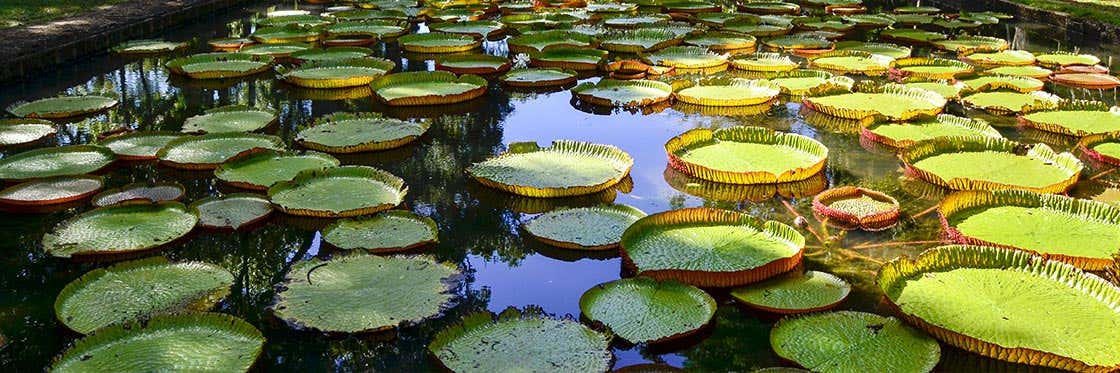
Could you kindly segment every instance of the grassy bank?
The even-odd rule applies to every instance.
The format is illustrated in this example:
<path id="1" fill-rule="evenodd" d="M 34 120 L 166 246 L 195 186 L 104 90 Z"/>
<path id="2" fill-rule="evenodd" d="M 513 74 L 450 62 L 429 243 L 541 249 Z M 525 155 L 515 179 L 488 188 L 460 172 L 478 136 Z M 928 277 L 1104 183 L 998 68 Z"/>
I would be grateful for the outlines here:
<path id="1" fill-rule="evenodd" d="M 1075 1 L 1065 0 L 1010 0 L 1014 2 L 1046 10 L 1063 12 L 1075 17 L 1091 19 L 1115 25 L 1120 25 L 1120 1 L 1110 0 L 1079 0 Z"/>
<path id="2" fill-rule="evenodd" d="M 124 2 L 128 0 L 0 0 L 0 28 L 6 28 L 43 22 L 76 14 L 85 11 L 94 10 L 102 6 Z"/>

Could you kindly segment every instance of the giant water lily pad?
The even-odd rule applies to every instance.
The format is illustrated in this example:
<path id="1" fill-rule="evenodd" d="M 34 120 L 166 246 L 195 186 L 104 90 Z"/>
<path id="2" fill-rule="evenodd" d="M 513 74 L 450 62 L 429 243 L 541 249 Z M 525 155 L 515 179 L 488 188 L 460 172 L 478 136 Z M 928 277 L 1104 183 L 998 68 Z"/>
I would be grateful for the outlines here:
<path id="1" fill-rule="evenodd" d="M 880 33 L 880 38 L 906 43 L 917 44 L 925 44 L 947 39 L 947 36 L 941 33 L 916 29 L 903 28 L 885 30 Z"/>
<path id="2" fill-rule="evenodd" d="M 341 220 L 323 229 L 322 234 L 324 241 L 335 247 L 343 249 L 362 249 L 378 254 L 406 251 L 418 247 L 437 242 L 438 230 L 434 221 L 427 217 L 419 215 L 410 211 L 390 210 L 366 218 L 348 219 Z"/>
<path id="3" fill-rule="evenodd" d="M 801 135 L 779 132 L 760 127 L 732 127 L 714 130 L 701 128 L 688 131 L 669 140 L 665 146 L 671 167 L 691 176 L 711 181 L 738 184 L 768 184 L 801 180 L 808 178 L 822 170 L 828 157 L 828 149 L 817 141 Z"/>
<path id="4" fill-rule="evenodd" d="M 928 336 L 907 326 L 897 319 L 863 312 L 841 311 L 790 317 L 780 320 L 773 328 L 770 335 L 771 346 L 779 356 L 815 372 L 865 372 L 880 371 L 922 373 L 931 371 L 940 359 L 940 348 L 937 342 Z"/>
<path id="5" fill-rule="evenodd" d="M 430 25 L 429 28 L 434 31 L 441 32 L 470 35 L 470 36 L 481 39 L 491 39 L 500 36 L 505 33 L 505 25 L 500 22 L 489 20 L 476 20 L 474 21 L 442 22 Z"/>
<path id="6" fill-rule="evenodd" d="M 0 120 L 0 147 L 18 146 L 32 144 L 43 140 L 56 133 L 57 129 L 53 122 L 41 119 L 32 119 L 8 119 Z"/>
<path id="7" fill-rule="evenodd" d="M 748 215 L 734 211 L 705 208 L 688 208 L 650 215 L 636 222 L 622 235 L 621 246 L 624 265 L 634 269 L 638 275 L 660 279 L 672 279 L 704 287 L 732 287 L 760 281 L 790 270 L 800 263 L 805 240 L 803 236 L 791 227 L 774 221 L 761 222 Z"/>
<path id="8" fill-rule="evenodd" d="M 61 204 L 81 200 L 91 196 L 98 192 L 103 187 L 103 181 L 101 177 L 84 175 L 76 176 L 58 176 L 25 182 L 0 190 L 0 206 L 37 206 Z"/>
<path id="9" fill-rule="evenodd" d="M 458 74 L 468 74 L 485 75 L 502 73 L 508 71 L 511 67 L 511 63 L 509 59 L 503 56 L 497 56 L 485 54 L 467 54 L 465 55 L 453 55 L 437 59 L 435 66 L 437 70 L 449 71 Z"/>
<path id="10" fill-rule="evenodd" d="M 251 190 L 264 191 L 277 182 L 291 180 L 299 173 L 306 170 L 315 170 L 338 166 L 340 162 L 332 156 L 326 154 L 313 152 L 297 153 L 267 150 L 247 154 L 230 159 L 215 169 L 214 175 L 219 180 L 237 187 Z"/>
<path id="11" fill-rule="evenodd" d="M 848 50 L 868 52 L 875 55 L 879 55 L 888 57 L 895 59 L 910 57 L 912 50 L 911 48 L 895 44 L 887 43 L 865 42 L 843 41 L 836 43 L 835 48 L 839 51 Z"/>
<path id="12" fill-rule="evenodd" d="M 183 133 L 167 131 L 144 131 L 140 132 L 128 133 L 109 137 L 101 141 L 100 144 L 110 149 L 116 154 L 117 158 L 124 160 L 147 160 L 158 159 L 157 153 L 170 142 L 184 136 Z"/>
<path id="13" fill-rule="evenodd" d="M 1120 164 L 1120 132 L 1107 132 L 1086 136 L 1078 141 L 1077 148 L 1083 155 L 1089 158 L 1102 163 L 1115 166 Z"/>
<path id="14" fill-rule="evenodd" d="M 283 149 L 283 144 L 279 137 L 268 135 L 237 133 L 221 133 L 195 136 L 187 136 L 168 142 L 166 146 L 157 153 L 161 163 L 177 168 L 204 170 L 214 169 L 220 164 L 231 158 L 244 152 L 269 149 L 278 150 Z"/>
<path id="15" fill-rule="evenodd" d="M 1095 89 L 1112 89 L 1120 86 L 1120 78 L 1115 77 L 1107 74 L 1095 73 L 1061 73 L 1050 76 L 1052 82 L 1064 85 L 1082 88 Z"/>
<path id="16" fill-rule="evenodd" d="M 560 86 L 574 84 L 577 80 L 577 75 L 575 71 L 552 68 L 529 68 L 527 69 L 515 69 L 504 75 L 500 79 L 502 83 L 510 87 L 530 88 Z"/>
<path id="17" fill-rule="evenodd" d="M 376 78 L 388 73 L 396 66 L 395 62 L 380 58 L 355 58 L 316 62 L 302 64 L 292 69 L 282 69 L 279 78 L 296 86 L 320 89 L 329 89 L 362 86 L 369 84 Z"/>
<path id="18" fill-rule="evenodd" d="M 114 53 L 125 55 L 150 55 L 173 52 L 177 50 L 184 49 L 189 45 L 185 42 L 173 42 L 160 39 L 144 39 L 142 40 L 133 40 L 122 43 L 115 46 L 111 49 Z"/>
<path id="19" fill-rule="evenodd" d="M 487 311 L 466 316 L 460 323 L 451 326 L 437 334 L 427 348 L 442 365 L 452 372 L 472 372 L 479 371 L 500 372 L 504 371 L 605 372 L 609 370 L 613 357 L 609 346 L 610 338 L 573 320 L 548 317 L 538 308 L 528 308 L 523 311 L 511 308 L 496 317 Z"/>
<path id="20" fill-rule="evenodd" d="M 1045 83 L 1038 79 L 1028 77 L 1006 76 L 1000 76 L 988 75 L 969 79 L 965 79 L 961 81 L 970 91 L 979 92 L 1005 89 L 1025 93 L 1040 90 L 1044 87 Z"/>
<path id="21" fill-rule="evenodd" d="M 748 34 L 744 34 L 735 32 L 714 31 L 690 37 L 684 40 L 685 44 L 703 47 L 715 52 L 728 52 L 732 53 L 743 50 L 752 50 L 756 45 L 757 41 L 755 37 Z"/>
<path id="22" fill-rule="evenodd" d="M 1100 58 L 1090 54 L 1083 54 L 1068 52 L 1051 52 L 1037 55 L 1035 57 L 1038 63 L 1044 67 L 1052 68 L 1056 68 L 1074 65 L 1095 65 L 1101 62 Z"/>
<path id="23" fill-rule="evenodd" d="M 985 75 L 990 75 L 1017 76 L 1028 77 L 1038 79 L 1045 79 L 1053 73 L 1051 70 L 1037 66 L 1001 66 L 982 71 L 981 73 Z"/>
<path id="24" fill-rule="evenodd" d="M 875 190 L 858 187 L 844 186 L 827 190 L 814 196 L 812 204 L 814 213 L 825 223 L 844 229 L 861 229 L 869 231 L 877 231 L 891 228 L 897 223 L 900 212 L 900 206 L 898 201 L 889 195 Z"/>
<path id="25" fill-rule="evenodd" d="M 102 146 L 92 145 L 69 145 L 65 146 L 36 149 L 16 154 L 0 159 L 0 180 L 13 181 L 22 181 L 57 176 L 68 176 L 84 174 L 98 171 L 109 165 L 114 161 L 115 157 L 110 149 Z"/>
<path id="26" fill-rule="evenodd" d="M 782 92 L 779 87 L 765 80 L 749 80 L 737 78 L 714 78 L 701 80 L 694 85 L 677 91 L 676 96 L 679 101 L 684 103 L 705 106 L 747 106 L 763 104 L 774 100 Z"/>
<path id="27" fill-rule="evenodd" d="M 601 323 L 610 329 L 612 333 L 632 343 L 657 342 L 682 337 L 695 332 L 710 322 L 715 313 L 717 303 L 712 297 L 699 288 L 674 281 L 662 281 L 641 277 L 613 281 L 597 285 L 584 293 L 580 298 L 580 309 L 583 316 L 594 322 Z"/>
<path id="28" fill-rule="evenodd" d="M 237 105 L 209 109 L 203 114 L 187 118 L 182 127 L 181 131 L 191 133 L 217 133 L 240 132 L 251 132 L 259 130 L 275 123 L 277 119 L 276 113 L 269 110 Z"/>
<path id="29" fill-rule="evenodd" d="M 432 258 L 420 256 L 397 256 L 385 257 L 361 253 L 354 254 L 337 256 L 329 260 L 311 259 L 296 263 L 285 277 L 282 290 L 277 293 L 276 302 L 270 307 L 277 316 L 295 327 L 327 332 L 346 333 L 375 332 L 393 329 L 402 324 L 416 323 L 435 316 L 449 306 L 455 295 L 451 292 L 460 271 L 453 265 L 439 262 Z"/>
<path id="30" fill-rule="evenodd" d="M 730 65 L 737 69 L 749 71 L 772 72 L 790 71 L 800 67 L 799 63 L 792 61 L 789 56 L 776 53 L 756 53 L 754 54 L 738 56 L 730 60 Z"/>
<path id="31" fill-rule="evenodd" d="M 265 27 L 258 28 L 252 33 L 251 38 L 256 41 L 263 43 L 280 43 L 303 42 L 308 43 L 316 41 L 322 38 L 322 32 L 319 28 L 305 27 L 294 24 L 289 25 Z"/>
<path id="32" fill-rule="evenodd" d="M 617 32 L 610 32 L 600 37 L 601 42 L 600 47 L 605 50 L 618 53 L 635 53 L 652 51 L 679 44 L 682 42 L 682 37 L 668 30 L 651 28 Z"/>
<path id="33" fill-rule="evenodd" d="M 1077 100 L 1063 100 L 1053 107 L 1034 109 L 1028 109 L 1027 113 L 1020 115 L 1019 122 L 1025 126 L 1049 132 L 1079 137 L 1109 132 L 1120 131 L 1120 108 L 1112 107 L 1105 103 L 1097 101 Z"/>
<path id="34" fill-rule="evenodd" d="M 80 333 L 87 334 L 103 327 L 162 314 L 207 311 L 229 293 L 234 281 L 233 275 L 225 269 L 215 265 L 199 262 L 186 262 L 172 263 L 162 256 L 123 263 L 90 271 L 67 285 L 59 294 L 55 302 L 55 313 L 59 320 L 69 328 Z"/>
<path id="35" fill-rule="evenodd" d="M 602 106 L 640 107 L 664 102 L 670 99 L 672 95 L 672 88 L 669 84 L 657 81 L 645 80 L 626 80 L 602 79 L 597 82 L 589 82 L 578 85 L 571 90 L 574 96 L 583 101 Z"/>
<path id="36" fill-rule="evenodd" d="M 237 193 L 216 197 L 205 198 L 194 202 L 190 207 L 199 213 L 199 227 L 208 229 L 225 230 L 237 230 L 251 226 L 267 218 L 272 213 L 272 204 L 268 199 L 261 195 L 242 193 Z"/>
<path id="37" fill-rule="evenodd" d="M 402 179 L 385 171 L 367 166 L 344 166 L 319 170 L 309 170 L 301 172 L 292 180 L 275 184 L 268 189 L 268 196 L 276 207 L 287 214 L 320 217 L 349 217 L 370 214 L 389 209 L 400 204 L 408 190 Z"/>
<path id="38" fill-rule="evenodd" d="M 783 94 L 794 96 L 810 96 L 824 94 L 833 94 L 837 92 L 850 92 L 855 83 L 854 80 L 845 76 L 838 76 L 826 71 L 816 70 L 793 70 L 795 71 L 783 72 L 770 79 L 770 82 L 779 87 Z"/>
<path id="39" fill-rule="evenodd" d="M 199 371 L 246 372 L 251 368 L 262 350 L 266 338 L 255 328 L 243 320 L 228 315 L 213 313 L 159 316 L 147 322 L 110 326 L 78 341 L 55 360 L 49 370 L 53 372 L 172 371 Z"/>
<path id="40" fill-rule="evenodd" d="M 601 206 L 553 210 L 537 216 L 522 226 L 530 235 L 548 244 L 569 249 L 592 250 L 603 250 L 617 247 L 623 232 L 634 222 L 647 215 L 639 209 L 625 205 Z"/>
<path id="41" fill-rule="evenodd" d="M 841 50 L 820 54 L 809 59 L 810 63 L 813 67 L 819 68 L 846 74 L 860 74 L 874 76 L 885 74 L 888 70 L 893 59 L 885 56 L 873 54 L 869 52 L 854 50 Z"/>
<path id="42" fill-rule="evenodd" d="M 218 52 L 198 54 L 179 58 L 167 62 L 166 67 L 173 73 L 186 76 L 193 79 L 209 79 L 232 78 L 256 74 L 268 70 L 273 62 L 273 58 L 269 56 L 253 55 L 242 53 L 232 53 Z"/>
<path id="43" fill-rule="evenodd" d="M 976 93 L 962 98 L 961 102 L 971 107 L 979 108 L 994 114 L 1001 115 L 1010 115 L 1022 112 L 1030 108 L 1052 106 L 1056 106 L 1059 99 L 1057 96 L 1041 91 L 1037 91 L 1025 93 L 1006 91 L 991 91 Z"/>
<path id="44" fill-rule="evenodd" d="M 328 36 L 337 37 L 374 37 L 382 39 L 389 39 L 398 37 L 407 33 L 408 29 L 399 22 L 394 20 L 371 20 L 367 21 L 350 21 L 338 22 L 324 28 Z"/>
<path id="45" fill-rule="evenodd" d="M 1113 256 L 1120 253 L 1120 245 L 1115 244 L 1120 238 L 1120 209 L 1104 203 L 1022 191 L 972 191 L 953 194 L 944 199 L 939 206 L 943 227 L 950 238 L 960 243 L 1006 247 L 1026 251 L 1052 259 L 1070 263 L 1082 269 L 1098 271 L 1106 269 L 1113 264 Z"/>
<path id="46" fill-rule="evenodd" d="M 484 185 L 515 194 L 533 197 L 558 197 L 590 194 L 604 190 L 616 184 L 629 174 L 633 161 L 629 154 L 614 146 L 566 140 L 559 140 L 543 148 L 532 142 L 510 144 L 508 152 L 481 162 L 475 163 L 467 169 L 467 173 Z"/>
<path id="47" fill-rule="evenodd" d="M 947 80 L 930 80 L 928 81 L 920 81 L 904 83 L 903 85 L 907 87 L 925 89 L 934 92 L 948 100 L 955 101 L 961 99 L 961 93 L 965 91 L 967 86 L 959 81 Z"/>
<path id="48" fill-rule="evenodd" d="M 850 293 L 851 285 L 838 277 L 828 273 L 815 271 L 809 271 L 800 275 L 785 277 L 780 277 L 733 290 L 730 295 L 738 301 L 750 307 L 769 312 L 785 314 L 817 312 L 834 308 L 844 301 Z"/>
<path id="49" fill-rule="evenodd" d="M 63 96 L 41 99 L 29 102 L 16 103 L 8 107 L 7 111 L 18 117 L 31 118 L 59 119 L 91 114 L 107 110 L 117 105 L 119 101 L 114 97 L 99 95 L 83 95 L 79 96 Z"/>
<path id="50" fill-rule="evenodd" d="M 568 69 L 580 71 L 593 70 L 597 69 L 599 64 L 604 60 L 608 52 L 603 50 L 584 48 L 556 47 L 547 49 L 541 52 L 531 54 L 530 65 L 536 67 L 548 67 Z"/>
<path id="51" fill-rule="evenodd" d="M 928 117 L 906 122 L 877 122 L 861 128 L 862 135 L 870 140 L 898 148 L 906 148 L 919 141 L 937 138 L 950 137 L 1002 137 L 1002 135 L 985 121 L 981 119 L 959 117 L 947 114 L 941 114 L 935 117 Z"/>
<path id="52" fill-rule="evenodd" d="M 267 55 L 276 58 L 285 58 L 290 57 L 293 53 L 311 49 L 311 45 L 304 43 L 278 43 L 274 44 L 259 44 L 246 47 L 240 50 L 240 52 L 252 55 Z"/>
<path id="53" fill-rule="evenodd" d="M 427 132 L 431 121 L 406 121 L 384 117 L 374 113 L 337 113 L 317 119 L 314 125 L 299 132 L 293 140 L 299 145 L 310 149 L 332 153 L 352 153 L 385 150 L 399 147 L 414 141 Z"/>
<path id="54" fill-rule="evenodd" d="M 532 53 L 555 48 L 569 48 L 573 47 L 584 48 L 595 47 L 595 39 L 591 36 L 566 30 L 551 30 L 517 36 L 508 40 L 509 48 L 512 53 Z"/>
<path id="55" fill-rule="evenodd" d="M 107 190 L 95 196 L 91 200 L 91 204 L 96 207 L 100 207 L 126 203 L 134 203 L 138 202 L 145 203 L 181 200 L 185 194 L 185 189 L 182 185 L 171 182 L 142 182 L 128 184 L 121 187 Z"/>
<path id="56" fill-rule="evenodd" d="M 959 76 L 974 72 L 974 67 L 966 63 L 959 61 L 939 58 L 921 57 L 911 57 L 894 60 L 891 64 L 892 73 L 902 76 L 920 79 L 953 79 Z"/>
<path id="57" fill-rule="evenodd" d="M 931 183 L 956 190 L 1022 189 L 1046 193 L 1059 193 L 1065 191 L 1077 180 L 1083 167 L 1082 163 L 1071 153 L 1057 153 L 1044 144 L 1027 145 L 1000 138 L 950 137 L 921 141 L 903 151 L 900 157 L 907 166 L 907 171 Z"/>
<path id="58" fill-rule="evenodd" d="M 402 36 L 396 40 L 400 45 L 402 50 L 409 52 L 422 53 L 451 53 L 468 51 L 477 48 L 481 45 L 480 41 L 468 35 L 438 32 L 421 34 L 413 34 Z"/>
<path id="59" fill-rule="evenodd" d="M 895 84 L 886 84 L 881 91 L 873 92 L 863 92 L 845 93 L 827 96 L 807 98 L 803 101 L 812 109 L 834 117 L 856 120 L 865 120 L 869 118 L 881 117 L 893 121 L 902 121 L 911 119 L 921 116 L 931 116 L 941 113 L 947 102 L 945 98 L 936 93 L 922 89 L 907 87 Z"/>
<path id="60" fill-rule="evenodd" d="M 435 105 L 457 103 L 477 98 L 485 94 L 488 84 L 486 80 L 474 75 L 467 75 L 457 76 L 452 73 L 444 71 L 433 71 L 431 72 L 407 72 L 384 76 L 374 81 L 371 86 L 375 95 L 381 102 L 394 106 Z"/>
<path id="61" fill-rule="evenodd" d="M 66 257 L 92 255 L 108 255 L 121 254 L 152 249 L 172 242 L 184 236 L 194 228 L 199 217 L 180 202 L 161 202 L 118 205 L 97 208 L 72 217 L 58 224 L 42 238 L 42 244 L 45 251 L 54 257 Z"/>
<path id="62" fill-rule="evenodd" d="M 1115 327 L 1120 320 L 1120 310 L 1115 306 L 1120 299 L 1120 289 L 1104 280 L 1061 262 L 1046 260 L 1028 253 L 1007 249 L 971 246 L 944 246 L 928 250 L 914 260 L 903 257 L 884 264 L 877 277 L 877 282 L 889 302 L 903 318 L 947 344 L 989 357 L 1014 362 L 1077 371 L 1112 371 L 1120 368 L 1120 328 Z M 1090 339 L 1069 338 L 1070 335 L 1093 335 Z"/>
<path id="63" fill-rule="evenodd" d="M 977 53 L 971 54 L 960 58 L 963 60 L 974 65 L 989 66 L 1018 66 L 1031 65 L 1035 63 L 1035 57 L 1031 52 L 1020 50 L 1003 50 L 1005 51 Z"/>
<path id="64" fill-rule="evenodd" d="M 672 67 L 679 69 L 704 69 L 703 72 L 713 72 L 721 68 L 726 68 L 728 61 L 728 55 L 709 52 L 706 48 L 697 46 L 671 46 L 658 51 L 642 54 L 642 60 L 648 64 Z"/>
<path id="65" fill-rule="evenodd" d="M 346 46 L 348 47 L 334 47 L 318 49 L 310 49 L 293 53 L 290 57 L 296 61 L 325 63 L 345 61 L 366 58 L 372 54 L 373 50 L 363 47 Z"/>

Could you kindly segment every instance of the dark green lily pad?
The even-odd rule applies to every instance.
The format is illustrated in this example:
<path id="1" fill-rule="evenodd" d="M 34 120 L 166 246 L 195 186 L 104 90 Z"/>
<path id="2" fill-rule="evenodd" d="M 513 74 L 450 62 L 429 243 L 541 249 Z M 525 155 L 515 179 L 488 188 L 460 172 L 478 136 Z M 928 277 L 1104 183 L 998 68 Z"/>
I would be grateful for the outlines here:
<path id="1" fill-rule="evenodd" d="M 376 254 L 380 254 L 404 251 L 437 242 L 438 228 L 433 220 L 410 211 L 396 210 L 390 210 L 365 218 L 354 218 L 340 220 L 322 230 L 322 237 L 324 241 L 335 247 L 348 250 L 357 249 L 363 249 Z"/>
<path id="2" fill-rule="evenodd" d="M 246 151 L 267 149 L 276 150 L 283 149 L 283 143 L 280 138 L 270 135 L 235 133 L 222 133 L 220 134 L 209 134 L 194 136 L 187 136 L 171 141 L 156 154 L 162 163 L 177 168 L 205 170 L 212 169 L 229 159 Z"/>
<path id="3" fill-rule="evenodd" d="M 110 148 L 94 145 L 69 145 L 65 146 L 37 149 L 15 154 L 0 159 L 0 180 L 13 181 L 22 181 L 57 176 L 69 176 L 90 173 L 100 170 L 109 165 L 116 159 Z"/>
<path id="4" fill-rule="evenodd" d="M 113 255 L 148 250 L 170 243 L 184 236 L 194 228 L 199 219 L 197 215 L 179 202 L 160 202 L 117 205 L 97 208 L 72 217 L 58 224 L 42 238 L 43 249 L 49 254 L 56 257 L 70 257 L 78 255 Z"/>
<path id="5" fill-rule="evenodd" d="M 191 204 L 191 208 L 198 212 L 199 218 L 199 227 L 208 229 L 229 230 L 237 230 L 250 226 L 267 218 L 273 210 L 271 202 L 265 196 L 253 194 L 236 193 L 218 197 L 211 197 L 199 200 Z"/>
<path id="6" fill-rule="evenodd" d="M 940 347 L 936 341 L 923 333 L 907 326 L 898 319 L 862 312 L 840 311 L 789 317 L 781 320 L 773 328 L 770 336 L 771 346 L 780 357 L 816 372 L 907 372 L 922 373 L 931 371 L 940 359 Z"/>
<path id="7" fill-rule="evenodd" d="M 313 126 L 300 131 L 293 140 L 301 146 L 310 149 L 332 153 L 352 153 L 385 150 L 399 147 L 414 141 L 426 132 L 430 125 L 430 121 L 406 121 L 384 117 L 375 113 L 336 113 L 318 119 Z"/>
<path id="8" fill-rule="evenodd" d="M 617 247 L 623 233 L 631 224 L 647 214 L 638 209 L 624 204 L 603 206 L 563 209 L 554 210 L 537 216 L 523 225 L 524 229 L 535 238 L 552 245 L 571 249 L 602 250 Z"/>
<path id="9" fill-rule="evenodd" d="M 236 187 L 260 191 L 266 191 L 269 187 L 278 182 L 291 180 L 302 171 L 309 170 L 317 170 L 339 166 L 340 162 L 330 155 L 314 152 L 297 153 L 291 152 L 279 152 L 271 150 L 266 150 L 234 157 L 221 164 L 214 172 L 215 178 Z"/>
<path id="10" fill-rule="evenodd" d="M 113 97 L 98 95 L 84 95 L 80 96 L 63 96 L 36 100 L 31 102 L 17 103 L 7 107 L 10 113 L 18 117 L 56 119 L 73 117 L 91 114 L 107 110 L 117 105 L 119 101 Z"/>
<path id="11" fill-rule="evenodd" d="M 144 131 L 112 136 L 100 141 L 100 144 L 111 149 L 116 154 L 117 158 L 124 160 L 147 160 L 158 159 L 157 153 L 170 142 L 184 136 L 183 133 L 167 131 Z"/>
<path id="12" fill-rule="evenodd" d="M 293 180 L 273 184 L 268 191 L 269 199 L 283 212 L 294 215 L 320 217 L 350 217 L 370 214 L 389 209 L 400 204 L 408 190 L 402 179 L 385 171 L 367 166 L 345 166 L 316 170 L 301 171 Z"/>
<path id="13" fill-rule="evenodd" d="M 190 133 L 217 133 L 240 132 L 251 132 L 259 130 L 275 123 L 277 118 L 276 112 L 239 105 L 231 105 L 207 110 L 204 114 L 187 118 L 180 131 Z"/>
<path id="14" fill-rule="evenodd" d="M 715 313 L 717 303 L 712 297 L 699 288 L 674 281 L 662 281 L 641 277 L 636 277 L 599 284 L 585 292 L 580 299 L 580 308 L 584 317 L 607 326 L 613 333 L 632 343 L 658 342 L 681 337 L 693 333 L 710 322 Z"/>

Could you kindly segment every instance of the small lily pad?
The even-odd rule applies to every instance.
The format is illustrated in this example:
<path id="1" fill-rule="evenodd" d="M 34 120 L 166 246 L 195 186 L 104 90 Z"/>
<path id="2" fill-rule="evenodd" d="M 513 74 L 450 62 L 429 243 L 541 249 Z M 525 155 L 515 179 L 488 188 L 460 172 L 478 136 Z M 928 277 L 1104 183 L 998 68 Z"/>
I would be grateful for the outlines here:
<path id="1" fill-rule="evenodd" d="M 435 222 L 431 219 L 409 211 L 395 210 L 389 210 L 369 217 L 346 219 L 340 220 L 323 229 L 322 236 L 325 242 L 335 247 L 348 250 L 361 249 L 377 254 L 381 254 L 406 251 L 429 244 L 437 242 L 438 229 Z"/>
<path id="2" fill-rule="evenodd" d="M 851 285 L 838 277 L 829 273 L 814 271 L 809 271 L 800 275 L 776 278 L 763 282 L 732 290 L 731 296 L 747 306 L 769 312 L 784 314 L 806 313 L 823 311 L 835 308 L 847 298 L 851 291 Z"/>
<path id="3" fill-rule="evenodd" d="M 260 195 L 235 193 L 219 197 L 212 197 L 199 200 L 191 204 L 191 208 L 198 212 L 199 218 L 199 227 L 207 229 L 228 230 L 238 230 L 250 226 L 267 218 L 273 210 L 271 202 L 265 197 Z"/>
<path id="4" fill-rule="evenodd" d="M 591 250 L 603 250 L 617 247 L 623 232 L 634 222 L 647 215 L 639 209 L 625 205 L 609 205 L 603 206 L 563 209 L 554 210 L 537 216 L 523 225 L 524 229 L 532 236 L 548 244 L 570 249 Z"/>
<path id="5" fill-rule="evenodd" d="M 379 169 L 366 166 L 345 166 L 316 170 L 301 171 L 293 180 L 273 184 L 268 191 L 269 198 L 278 209 L 292 215 L 320 217 L 350 217 L 371 214 L 392 208 L 400 204 L 408 190 L 401 178 Z"/>
<path id="6" fill-rule="evenodd" d="M 580 309 L 583 316 L 595 322 L 604 324 L 615 334 L 632 343 L 659 342 L 682 337 L 693 333 L 709 323 L 714 316 L 717 304 L 712 297 L 699 288 L 674 281 L 662 281 L 641 277 L 635 277 L 600 284 L 586 291 L 580 298 Z"/>
<path id="7" fill-rule="evenodd" d="M 272 111 L 237 105 L 209 109 L 204 114 L 187 118 L 180 131 L 190 133 L 216 133 L 239 132 L 251 132 L 259 130 L 275 123 L 277 119 L 276 113 Z"/>

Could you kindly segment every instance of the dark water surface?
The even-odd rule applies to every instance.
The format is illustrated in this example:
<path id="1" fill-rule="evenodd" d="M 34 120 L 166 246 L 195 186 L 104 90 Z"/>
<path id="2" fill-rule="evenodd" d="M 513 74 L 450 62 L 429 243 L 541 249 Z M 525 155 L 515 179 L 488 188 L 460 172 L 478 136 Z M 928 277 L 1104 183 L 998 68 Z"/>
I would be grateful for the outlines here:
<path id="1" fill-rule="evenodd" d="M 306 99 L 307 93 L 274 81 L 268 74 L 222 86 L 210 86 L 169 76 L 162 66 L 168 57 L 140 60 L 101 54 L 0 90 L 0 105 L 61 94 L 112 90 L 121 94 L 120 106 L 106 114 L 63 126 L 56 140 L 61 144 L 90 142 L 100 132 L 124 124 L 141 130 L 178 130 L 185 119 L 213 107 L 232 104 L 265 105 L 280 110 L 279 126 L 267 131 L 288 140 L 316 117 L 340 111 L 376 111 L 399 117 L 433 117 L 432 130 L 417 143 L 391 152 L 338 157 L 345 163 L 380 167 L 404 178 L 410 189 L 404 205 L 438 222 L 440 243 L 426 251 L 442 260 L 460 264 L 468 276 L 457 292 L 458 304 L 437 320 L 401 329 L 394 335 L 331 337 L 291 329 L 268 314 L 275 287 L 293 262 L 321 254 L 318 232 L 305 221 L 277 218 L 255 231 L 232 234 L 200 233 L 183 245 L 158 252 L 173 259 L 205 261 L 222 265 L 236 275 L 235 291 L 216 310 L 241 317 L 261 329 L 268 340 L 258 368 L 269 371 L 425 371 L 435 369 L 424 348 L 432 335 L 468 312 L 538 305 L 551 314 L 579 316 L 578 299 L 587 288 L 621 277 L 618 257 L 599 258 L 545 247 L 520 232 L 520 223 L 549 208 L 610 202 L 628 204 L 652 213 L 683 207 L 708 206 L 740 210 L 761 218 L 791 223 L 795 217 L 784 204 L 806 217 L 815 231 L 826 230 L 810 215 L 809 199 L 764 188 L 734 188 L 721 195 L 703 194 L 704 183 L 667 172 L 664 141 L 691 128 L 755 125 L 812 136 L 830 148 L 830 160 L 821 186 L 860 185 L 884 191 L 898 198 L 907 214 L 897 228 L 877 233 L 850 232 L 826 246 L 803 230 L 809 241 L 804 267 L 834 273 L 854 284 L 854 294 L 842 308 L 889 314 L 879 306 L 879 292 L 871 281 L 881 262 L 903 255 L 911 257 L 940 238 L 936 215 L 927 212 L 941 197 L 929 184 L 902 179 L 900 163 L 889 150 L 862 144 L 853 126 L 805 120 L 797 102 L 782 102 L 764 115 L 737 117 L 698 115 L 683 107 L 652 112 L 582 112 L 569 93 L 512 93 L 493 85 L 485 97 L 468 103 L 421 109 L 396 109 L 378 105 L 369 97 L 331 101 Z M 89 207 L 46 215 L 0 215 L 0 331 L 10 342 L 0 353 L 0 366 L 6 371 L 38 371 L 78 336 L 54 320 L 53 301 L 62 287 L 82 274 L 105 264 L 76 263 L 44 255 L 38 242 L 43 233 L 59 221 Z M 544 144 L 556 139 L 586 140 L 619 146 L 636 159 L 628 186 L 582 199 L 534 200 L 501 194 L 467 180 L 463 168 L 502 151 L 510 142 L 535 141 Z M 669 346 L 615 345 L 616 368 L 646 362 L 657 362 L 700 371 L 744 371 L 781 364 L 769 348 L 768 334 L 775 318 L 738 307 L 725 294 L 715 291 L 720 306 L 714 327 L 696 338 Z M 223 193 L 211 176 L 179 173 L 149 164 L 113 170 L 105 188 L 141 181 L 175 180 L 188 188 L 187 202 Z M 199 41 L 228 36 L 230 29 L 249 29 L 249 14 L 264 7 L 215 15 L 197 26 L 167 30 L 166 39 Z M 1015 23 L 987 28 L 986 34 L 1012 39 L 1020 49 L 1047 50 L 1060 44 L 1061 30 Z M 1015 129 L 1013 118 L 992 117 L 951 103 L 949 113 L 987 118 L 1010 139 L 1047 142 L 1065 150 L 1070 140 Z M 941 370 L 953 371 L 1010 366 L 944 347 Z M 377 51 L 408 70 L 432 69 L 432 62 L 405 58 L 392 44 Z M 1047 90 L 1061 96 L 1114 101 L 1114 93 L 1048 86 Z M 1077 190 L 1085 196 L 1108 195 L 1107 191 L 1086 183 Z M 485 53 L 506 55 L 505 42 L 487 42 Z M 1082 49 L 1109 58 L 1112 47 L 1087 46 Z M 1090 166 L 1085 174 L 1100 172 Z"/>

